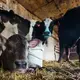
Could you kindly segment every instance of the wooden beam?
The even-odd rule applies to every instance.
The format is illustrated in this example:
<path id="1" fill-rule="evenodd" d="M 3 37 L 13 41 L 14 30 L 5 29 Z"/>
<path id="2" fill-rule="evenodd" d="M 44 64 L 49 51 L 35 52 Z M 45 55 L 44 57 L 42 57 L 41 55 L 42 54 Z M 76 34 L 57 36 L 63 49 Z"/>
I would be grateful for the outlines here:
<path id="1" fill-rule="evenodd" d="M 0 2 L 6 3 L 6 0 L 0 0 Z"/>
<path id="2" fill-rule="evenodd" d="M 47 3 L 49 3 L 53 0 L 46 0 Z"/>
<path id="3" fill-rule="evenodd" d="M 43 19 L 41 18 L 35 14 L 27 8 L 22 4 L 21 4 L 22 3 L 18 1 L 20 0 L 16 0 L 17 2 L 23 6 L 26 10 L 35 16 L 41 20 Z M 26 4 L 27 4 L 27 3 L 26 2 Z"/>
<path id="4" fill-rule="evenodd" d="M 44 5 L 39 7 L 40 8 L 35 9 L 34 12 L 35 12 L 40 9 L 48 5 L 53 2 L 53 0 L 48 3 Z"/>
<path id="5" fill-rule="evenodd" d="M 60 13 L 61 11 L 59 7 L 58 8 L 58 3 L 57 5 L 55 0 L 53 0 L 57 9 L 59 10 Z"/>
<path id="6" fill-rule="evenodd" d="M 41 18 L 32 12 L 28 9 L 25 8 L 26 10 L 35 16 L 41 20 L 43 19 Z"/>

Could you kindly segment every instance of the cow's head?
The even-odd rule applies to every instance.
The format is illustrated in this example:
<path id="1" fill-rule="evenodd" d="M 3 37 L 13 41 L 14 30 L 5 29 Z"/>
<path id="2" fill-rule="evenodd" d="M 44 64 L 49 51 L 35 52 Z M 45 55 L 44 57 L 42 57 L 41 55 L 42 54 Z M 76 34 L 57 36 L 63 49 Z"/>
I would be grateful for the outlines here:
<path id="1" fill-rule="evenodd" d="M 6 45 L 5 43 L 6 48 L 3 52 L 1 56 L 1 61 L 2 59 L 1 63 L 2 61 L 2 67 L 6 70 L 11 70 L 9 71 L 17 70 L 22 73 L 26 71 L 27 65 L 27 57 L 28 51 L 27 42 L 25 38 L 26 37 L 24 37 L 20 35 L 17 34 L 12 36 L 7 40 Z"/>
<path id="2" fill-rule="evenodd" d="M 44 22 L 45 28 L 45 30 L 43 34 L 44 38 L 46 39 L 50 36 L 51 36 L 53 29 L 54 23 L 52 19 L 48 18 L 47 18 L 42 22 Z"/>
<path id="3" fill-rule="evenodd" d="M 32 39 L 35 39 L 36 38 L 44 42 L 48 39 L 49 36 L 51 36 L 53 28 L 54 23 L 52 22 L 54 21 L 49 18 L 46 18 L 45 20 L 41 22 L 39 21 L 35 21 L 33 22 L 31 27 L 29 28 L 31 28 L 29 32 L 30 36 L 29 34 L 29 38 L 31 36 Z"/>

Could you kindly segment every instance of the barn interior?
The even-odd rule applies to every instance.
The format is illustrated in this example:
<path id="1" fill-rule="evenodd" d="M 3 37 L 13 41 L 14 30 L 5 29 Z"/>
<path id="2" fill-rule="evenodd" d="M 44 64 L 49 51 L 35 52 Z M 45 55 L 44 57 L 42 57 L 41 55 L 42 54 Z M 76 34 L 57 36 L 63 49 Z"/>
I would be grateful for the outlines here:
<path id="1" fill-rule="evenodd" d="M 56 19 L 62 16 L 66 13 L 66 11 L 72 8 L 76 7 L 80 5 L 80 0 L 22 0 L 24 1 L 20 0 L 0 0 L 0 9 L 8 10 L 12 10 L 11 9 L 17 14 L 21 16 L 26 19 L 42 20 L 48 17 L 56 18 Z M 53 34 L 53 38 L 57 41 L 58 41 L 58 34 L 57 36 L 58 31 L 58 27 L 56 25 L 54 28 Z M 51 46 L 52 41 L 50 44 Z M 50 48 L 51 50 L 51 47 Z"/>
<path id="2" fill-rule="evenodd" d="M 38 70 L 37 68 L 37 71 L 33 73 L 27 73 L 23 74 L 19 73 L 21 74 L 15 72 L 11 73 L 13 72 L 9 72 L 5 71 L 5 73 L 1 67 L 0 69 L 0 80 L 80 80 L 80 63 L 77 61 L 73 61 L 72 59 L 72 63 L 70 62 L 63 62 L 59 64 L 53 60 L 57 60 L 59 56 L 60 55 L 56 53 L 59 53 L 59 46 L 55 46 L 58 45 L 58 41 L 59 41 L 58 37 L 57 33 L 58 35 L 58 26 L 55 26 L 54 28 L 52 37 L 49 38 L 48 46 L 46 48 L 45 46 L 45 51 L 43 55 L 44 56 L 44 60 L 47 60 L 45 61 L 44 62 L 44 67 L 46 67 L 46 69 L 40 70 L 42 69 Z M 41 21 L 42 20 L 48 17 L 56 18 L 56 19 L 62 16 L 66 13 L 66 11 L 75 7 L 80 6 L 80 0 L 0 0 L 0 9 L 3 10 L 13 10 L 15 13 L 24 18 L 30 20 L 32 19 Z M 78 59 L 78 58 L 77 54 L 73 55 L 75 54 L 71 54 L 70 60 L 71 58 L 74 59 Z M 76 49 L 72 48 L 71 47 L 71 52 L 74 53 L 72 52 L 76 53 Z M 47 62 L 48 61 L 50 62 Z"/>
<path id="3" fill-rule="evenodd" d="M 0 8 L 7 9 L 11 9 L 16 13 L 21 16 L 28 19 L 33 19 L 42 20 L 46 18 L 47 17 L 59 18 L 60 17 L 64 15 L 68 9 L 70 9 L 76 7 L 80 5 L 80 0 L 22 0 L 24 1 L 20 0 L 0 0 Z M 55 36 L 54 37 L 58 40 L 57 34 L 58 32 L 58 28 L 55 26 L 54 32 L 55 30 Z"/>

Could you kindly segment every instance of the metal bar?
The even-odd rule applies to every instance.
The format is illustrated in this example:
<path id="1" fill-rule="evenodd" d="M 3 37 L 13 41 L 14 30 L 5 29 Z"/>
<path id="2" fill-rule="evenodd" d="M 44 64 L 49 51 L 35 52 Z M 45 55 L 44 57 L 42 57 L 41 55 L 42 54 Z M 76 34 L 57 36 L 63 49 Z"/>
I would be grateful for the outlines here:
<path id="1" fill-rule="evenodd" d="M 33 11 L 35 12 L 43 7 L 47 6 L 48 5 L 53 2 L 53 0 L 48 3 L 39 7 Z"/>

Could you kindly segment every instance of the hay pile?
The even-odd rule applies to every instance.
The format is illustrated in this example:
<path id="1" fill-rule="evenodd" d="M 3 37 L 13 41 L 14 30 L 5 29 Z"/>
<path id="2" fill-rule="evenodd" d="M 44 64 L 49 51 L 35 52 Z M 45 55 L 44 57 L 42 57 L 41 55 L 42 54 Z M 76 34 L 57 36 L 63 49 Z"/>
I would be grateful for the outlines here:
<path id="1" fill-rule="evenodd" d="M 78 61 L 73 61 L 69 62 L 63 62 L 60 64 L 56 62 L 44 62 L 44 67 L 46 67 L 41 70 L 38 69 L 37 68 L 35 73 L 28 73 L 22 74 L 17 72 L 13 72 L 13 73 L 6 71 L 5 73 L 1 68 L 0 71 L 0 80 L 80 80 L 80 63 L 79 65 Z"/>

